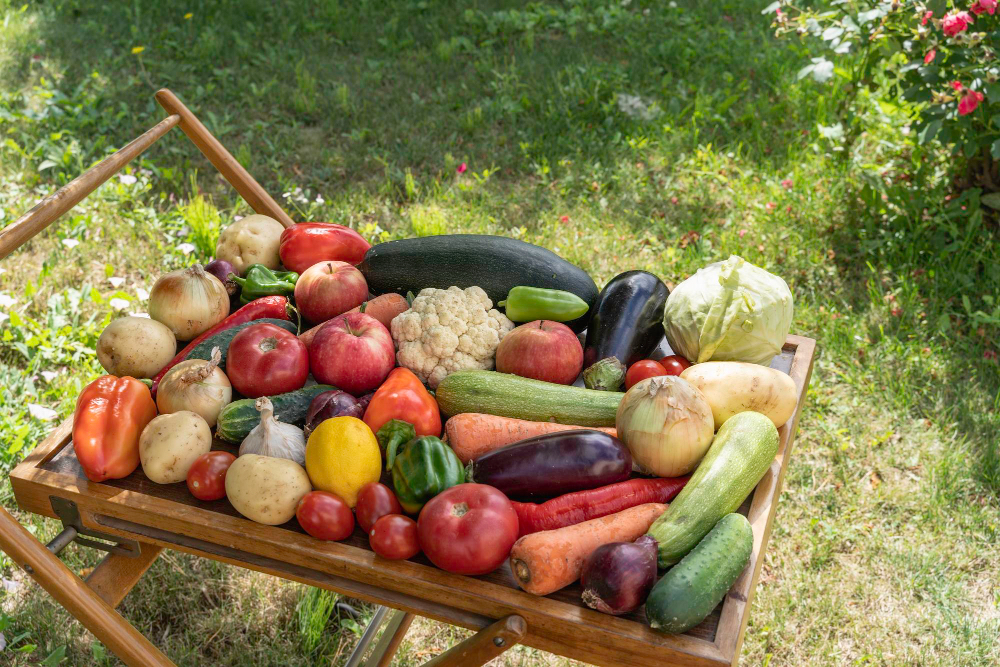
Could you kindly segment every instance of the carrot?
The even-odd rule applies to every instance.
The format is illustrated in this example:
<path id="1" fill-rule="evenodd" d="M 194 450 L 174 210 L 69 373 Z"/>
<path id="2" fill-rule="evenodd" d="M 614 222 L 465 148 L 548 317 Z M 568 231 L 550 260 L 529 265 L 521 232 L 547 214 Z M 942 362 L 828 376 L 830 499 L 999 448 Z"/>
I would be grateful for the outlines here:
<path id="1" fill-rule="evenodd" d="M 477 413 L 461 413 L 448 419 L 445 426 L 445 438 L 462 462 L 466 463 L 486 453 L 528 438 L 549 433 L 568 430 L 585 429 L 598 430 L 617 437 L 615 429 L 603 427 L 586 427 L 546 422 L 536 422 Z"/>
<path id="2" fill-rule="evenodd" d="M 632 542 L 646 532 L 652 524 L 666 509 L 668 505 L 657 503 L 648 503 L 630 508 L 614 514 L 557 529 L 529 534 L 518 539 L 511 550 L 510 565 L 519 586 L 527 592 L 537 595 L 548 595 L 580 579 L 584 563 L 591 553 L 600 546 L 614 542 Z"/>
<path id="3" fill-rule="evenodd" d="M 389 329 L 392 318 L 410 308 L 404 296 L 394 293 L 388 293 L 376 297 L 347 312 L 363 312 L 373 317 Z M 297 336 L 308 348 L 319 329 L 323 326 L 324 322 L 309 329 Z"/>

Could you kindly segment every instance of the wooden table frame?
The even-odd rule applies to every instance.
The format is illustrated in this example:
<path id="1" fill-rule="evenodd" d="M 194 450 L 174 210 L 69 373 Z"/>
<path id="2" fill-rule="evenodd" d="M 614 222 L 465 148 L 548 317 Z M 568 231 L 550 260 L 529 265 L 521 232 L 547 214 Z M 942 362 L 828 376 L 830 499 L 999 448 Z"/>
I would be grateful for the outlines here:
<path id="1" fill-rule="evenodd" d="M 81 475 L 70 445 L 71 419 L 62 423 L 11 472 L 10 479 L 19 508 L 63 520 L 66 529 L 47 550 L 6 511 L 0 508 L 0 548 L 128 665 L 170 665 L 174 664 L 114 610 L 165 547 L 262 572 L 402 610 L 393 614 L 366 664 L 388 666 L 415 614 L 479 631 L 426 664 L 430 665 L 480 665 L 519 643 L 602 666 L 645 665 L 716 666 L 737 664 L 748 616 L 800 412 L 812 370 L 815 340 L 791 335 L 773 365 L 791 374 L 800 397 L 794 417 L 780 429 L 780 449 L 768 472 L 742 507 L 755 532 L 752 559 L 714 615 L 685 635 L 665 635 L 652 631 L 642 620 L 641 611 L 625 617 L 606 616 L 582 606 L 573 588 L 541 599 L 518 590 L 507 566 L 485 577 L 463 577 L 438 570 L 419 557 L 414 561 L 387 561 L 374 557 L 360 528 L 346 543 L 321 542 L 305 535 L 297 525 L 265 526 L 241 518 L 225 500 L 202 504 L 175 485 L 153 485 L 138 471 L 126 479 L 94 484 Z M 0 232 L 0 258 L 4 257 L 57 219 L 174 127 L 178 125 L 254 209 L 289 226 L 293 221 L 175 96 L 164 88 L 155 97 L 169 115 L 163 121 L 46 199 Z M 57 558 L 58 549 L 86 534 L 136 546 L 111 552 L 83 582 Z M 347 666 L 359 665 L 387 613 L 380 609 Z"/>

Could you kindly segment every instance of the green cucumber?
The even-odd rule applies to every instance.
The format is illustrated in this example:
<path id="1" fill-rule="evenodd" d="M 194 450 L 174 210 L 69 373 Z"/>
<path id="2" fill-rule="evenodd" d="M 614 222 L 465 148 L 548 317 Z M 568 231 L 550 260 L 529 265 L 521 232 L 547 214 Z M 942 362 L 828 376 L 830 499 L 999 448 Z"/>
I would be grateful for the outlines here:
<path id="1" fill-rule="evenodd" d="M 452 373 L 439 384 L 435 396 L 442 413 L 450 416 L 461 413 L 474 412 L 534 421 L 551 421 L 563 424 L 586 426 L 614 426 L 618 406 L 624 394 L 619 392 L 599 391 L 541 381 L 503 373 L 480 370 L 466 370 Z"/>
<path id="2" fill-rule="evenodd" d="M 743 515 L 732 513 L 722 517 L 706 536 L 676 565 L 668 571 L 652 589 L 646 601 L 646 615 L 652 629 L 670 633 L 682 633 L 696 626 L 714 610 L 749 562 L 753 545 L 753 532 L 748 520 Z"/>
<path id="3" fill-rule="evenodd" d="M 358 269 L 363 273 L 369 288 L 376 294 L 394 292 L 404 295 L 411 291 L 416 295 L 422 288 L 481 287 L 496 306 L 516 287 L 525 286 L 567 291 L 584 300 L 588 310 L 566 324 L 578 332 L 587 327 L 587 314 L 598 298 L 598 289 L 592 278 L 582 269 L 545 248 L 503 236 L 467 234 L 450 234 L 397 240 L 376 244 L 367 251 Z"/>
<path id="4" fill-rule="evenodd" d="M 749 411 L 733 415 L 723 424 L 692 477 L 664 513 L 650 527 L 648 534 L 658 541 L 659 549 L 658 566 L 664 568 L 679 562 L 716 524 L 721 518 L 737 509 L 771 466 L 778 449 L 778 432 L 772 421 L 761 413 Z"/>
<path id="5" fill-rule="evenodd" d="M 255 406 L 256 399 L 248 398 L 231 402 L 223 408 L 219 415 L 216 427 L 216 437 L 232 443 L 241 443 L 255 426 L 260 423 L 260 415 Z M 268 397 L 273 405 L 275 419 L 281 422 L 303 427 L 311 401 L 319 394 L 336 388 L 332 386 L 318 384 L 293 391 Z"/>
<path id="6" fill-rule="evenodd" d="M 221 361 L 218 367 L 224 371 L 226 367 L 226 362 L 229 346 L 233 339 L 240 331 L 257 324 L 266 323 L 278 326 L 292 333 L 297 333 L 297 326 L 292 322 L 285 320 L 267 318 L 246 322 L 224 330 L 207 338 L 194 347 L 185 359 L 200 359 L 207 360 L 211 359 L 212 348 L 219 347 L 221 352 Z"/>

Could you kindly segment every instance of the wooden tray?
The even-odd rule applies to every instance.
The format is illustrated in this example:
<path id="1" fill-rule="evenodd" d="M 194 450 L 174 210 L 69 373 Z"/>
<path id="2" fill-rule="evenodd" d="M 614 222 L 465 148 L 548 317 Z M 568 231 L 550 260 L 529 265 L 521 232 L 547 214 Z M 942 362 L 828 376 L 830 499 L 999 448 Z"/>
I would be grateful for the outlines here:
<path id="1" fill-rule="evenodd" d="M 422 556 L 410 561 L 387 561 L 376 557 L 369 548 L 366 535 L 358 528 L 349 540 L 338 543 L 321 542 L 306 535 L 294 520 L 275 528 L 241 518 L 226 500 L 202 502 L 190 495 L 184 484 L 160 485 L 150 482 L 139 469 L 127 478 L 94 484 L 84 477 L 71 445 L 71 419 L 66 420 L 9 475 L 18 505 L 24 510 L 55 518 L 51 498 L 70 500 L 78 506 L 84 527 L 249 568 L 479 631 L 507 614 L 520 614 L 527 622 L 528 632 L 520 643 L 596 665 L 631 667 L 638 664 L 701 666 L 735 664 L 738 660 L 752 597 L 760 573 L 761 555 L 770 533 L 778 496 L 813 365 L 815 340 L 789 335 L 782 353 L 771 366 L 788 373 L 796 383 L 799 401 L 794 416 L 780 430 L 779 451 L 771 467 L 740 511 L 748 516 L 754 531 L 754 549 L 748 566 L 720 606 L 703 623 L 684 635 L 665 635 L 650 630 L 641 610 L 624 617 L 607 616 L 582 606 L 578 585 L 541 598 L 520 591 L 507 565 L 489 575 L 478 577 L 455 576 L 432 567 Z M 235 451 L 236 447 L 217 441 L 213 448 Z"/>

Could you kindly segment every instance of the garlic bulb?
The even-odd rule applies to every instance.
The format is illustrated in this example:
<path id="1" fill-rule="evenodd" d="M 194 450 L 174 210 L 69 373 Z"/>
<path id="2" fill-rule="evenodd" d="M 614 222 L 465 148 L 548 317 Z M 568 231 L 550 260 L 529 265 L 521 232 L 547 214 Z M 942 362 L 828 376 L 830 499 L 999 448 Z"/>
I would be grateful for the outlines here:
<path id="1" fill-rule="evenodd" d="M 261 413 L 261 419 L 259 424 L 253 428 L 243 441 L 239 450 L 239 455 L 251 454 L 293 460 L 301 465 L 305 465 L 305 453 L 306 441 L 302 430 L 294 425 L 280 422 L 273 416 L 273 405 L 266 396 L 255 399 L 255 408 Z"/>
<path id="2" fill-rule="evenodd" d="M 208 361 L 197 359 L 186 360 L 173 367 L 162 379 L 157 390 L 156 401 L 159 412 L 165 414 L 186 410 L 194 412 L 199 415 L 212 427 L 216 425 L 219 413 L 232 399 L 232 389 L 228 378 L 218 366 L 221 360 L 221 350 L 216 346 L 212 351 L 212 359 Z"/>
<path id="3" fill-rule="evenodd" d="M 230 307 L 229 295 L 223 283 L 215 276 L 206 272 L 199 263 L 189 268 L 168 273 L 158 279 L 150 291 L 148 312 L 151 318 L 165 325 L 173 331 L 179 341 L 190 341 L 228 316 Z"/>

